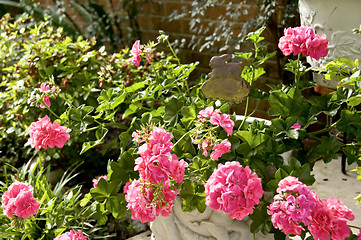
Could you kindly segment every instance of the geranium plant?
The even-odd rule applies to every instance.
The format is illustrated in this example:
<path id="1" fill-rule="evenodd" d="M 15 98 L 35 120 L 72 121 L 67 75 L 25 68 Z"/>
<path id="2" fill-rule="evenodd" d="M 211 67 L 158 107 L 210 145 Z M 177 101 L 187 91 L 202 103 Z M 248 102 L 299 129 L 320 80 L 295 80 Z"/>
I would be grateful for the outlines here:
<path id="1" fill-rule="evenodd" d="M 233 219 L 242 220 L 248 217 L 253 221 L 249 228 L 252 233 L 274 234 L 276 239 L 285 239 L 287 234 L 298 235 L 305 240 L 307 232 L 315 239 L 335 239 L 356 238 L 347 224 L 354 219 L 353 212 L 336 198 L 321 199 L 308 186 L 315 182 L 311 172 L 316 161 L 321 160 L 327 163 L 336 158 L 341 150 L 348 156 L 349 163 L 358 162 L 361 125 L 357 107 L 360 103 L 358 61 L 341 60 L 324 65 L 325 76 L 341 76 L 342 70 L 350 73 L 347 78 L 342 78 L 338 89 L 331 95 L 311 95 L 306 91 L 315 85 L 305 77 L 310 69 L 302 65 L 301 58 L 308 56 L 316 60 L 327 55 L 327 40 L 325 36 L 317 36 L 312 28 L 299 27 L 286 29 L 278 47 L 287 55 L 297 55 L 297 60 L 290 60 L 285 67 L 296 76 L 292 85 L 269 85 L 270 90 L 265 92 L 252 88 L 246 100 L 246 108 L 241 119 L 233 112 L 228 103 L 205 98 L 200 88 L 207 77 L 193 83 L 186 80 L 198 64 L 181 64 L 166 35 L 161 34 L 157 42 L 144 45 L 138 40 L 127 53 L 126 57 L 113 59 L 119 65 L 124 65 L 127 73 L 138 73 L 142 76 L 133 81 L 121 81 L 123 76 L 114 72 L 111 66 L 99 67 L 96 84 L 89 78 L 91 101 L 84 101 L 84 93 L 71 95 L 63 84 L 53 78 L 57 68 L 48 71 L 45 84 L 41 83 L 34 87 L 29 101 L 24 103 L 42 111 L 28 126 L 29 138 L 28 146 L 36 149 L 39 156 L 47 150 L 70 147 L 77 136 L 87 136 L 78 152 L 83 154 L 96 148 L 101 148 L 110 134 L 115 133 L 119 142 L 119 157 L 108 161 L 106 175 L 94 176 L 93 185 L 83 198 L 73 200 L 87 211 L 78 213 L 82 221 L 96 220 L 98 226 L 106 224 L 110 217 L 118 219 L 127 213 L 143 222 L 153 221 L 159 216 L 169 216 L 172 212 L 173 202 L 177 195 L 182 199 L 182 210 L 204 212 L 207 207 L 222 211 Z M 247 62 L 240 76 L 251 85 L 266 72 L 262 65 L 274 55 L 267 52 L 261 35 L 264 28 L 248 35 L 248 40 L 254 44 L 254 51 L 247 53 L 235 53 L 234 57 Z M 32 206 L 26 215 L 31 215 L 29 221 L 34 223 L 39 215 L 35 210 L 40 200 L 40 216 L 51 212 L 54 207 L 48 198 L 35 193 L 35 200 L 30 197 L 30 185 L 25 192 L 29 197 Z M 256 120 L 250 122 L 246 120 L 256 112 L 248 110 L 251 97 L 257 102 L 268 100 L 270 123 Z M 59 230 L 53 230 L 59 225 L 52 225 L 50 236 L 59 239 L 73 238 L 82 239 L 89 233 L 77 232 L 76 228 L 68 226 Z M 154 59 L 156 48 L 160 43 L 169 46 L 171 56 Z M 348 143 L 343 143 L 327 133 L 334 128 L 347 135 Z M 327 119 L 338 117 L 337 121 L 328 121 L 317 131 L 312 127 L 323 114 Z M 4 213 L 15 213 L 20 219 L 23 215 L 3 198 Z M 290 151 L 292 155 L 288 160 L 281 155 Z M 353 88 L 344 88 L 346 83 Z M 344 63 L 351 67 L 344 69 Z M 76 86 L 80 83 L 68 83 Z"/>

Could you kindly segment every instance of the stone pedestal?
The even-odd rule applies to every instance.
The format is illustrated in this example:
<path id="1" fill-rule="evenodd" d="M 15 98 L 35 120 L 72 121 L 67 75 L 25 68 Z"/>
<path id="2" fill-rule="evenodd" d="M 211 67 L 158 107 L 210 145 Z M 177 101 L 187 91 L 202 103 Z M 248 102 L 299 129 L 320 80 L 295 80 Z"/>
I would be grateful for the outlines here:
<path id="1" fill-rule="evenodd" d="M 173 213 L 168 217 L 158 216 L 154 222 L 152 222 L 150 227 L 153 234 L 152 237 L 153 240 L 196 240 L 248 240 L 253 239 L 253 235 L 250 231 L 251 220 L 247 216 L 244 220 L 240 221 L 230 218 L 221 211 L 214 211 L 209 207 L 206 208 L 205 212 L 200 213 L 196 210 L 189 212 L 183 212 L 181 209 L 181 205 L 182 201 L 180 197 L 176 197 L 173 209 Z M 272 233 L 266 236 L 261 233 L 256 235 L 256 239 L 269 240 L 274 239 Z"/>

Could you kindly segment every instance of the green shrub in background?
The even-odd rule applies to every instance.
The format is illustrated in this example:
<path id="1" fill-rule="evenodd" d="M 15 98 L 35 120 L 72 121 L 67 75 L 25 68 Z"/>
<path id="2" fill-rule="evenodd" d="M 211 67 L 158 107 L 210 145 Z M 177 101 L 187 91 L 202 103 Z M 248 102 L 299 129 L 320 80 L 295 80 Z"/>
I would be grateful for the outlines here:
<path id="1" fill-rule="evenodd" d="M 11 169 L 2 168 L 4 177 L 16 174 L 15 170 L 41 153 L 41 165 L 49 167 L 49 171 L 55 169 L 66 169 L 74 165 L 83 163 L 78 175 L 70 182 L 70 186 L 84 182 L 84 192 L 89 191 L 92 179 L 106 172 L 107 166 L 122 167 L 120 179 L 113 174 L 114 195 L 107 196 L 103 206 L 97 202 L 89 205 L 94 207 L 93 214 L 86 216 L 97 221 L 98 225 L 109 227 L 108 232 L 121 231 L 124 237 L 138 228 L 130 221 L 124 205 L 124 194 L 118 192 L 123 184 L 130 178 L 137 177 L 133 170 L 135 162 L 127 161 L 127 154 L 121 154 L 129 143 L 132 131 L 151 121 L 157 122 L 166 121 L 171 124 L 176 122 L 174 111 L 178 111 L 180 101 L 197 102 L 197 99 L 187 99 L 181 89 L 189 75 L 198 64 L 181 65 L 177 56 L 165 57 L 151 50 L 152 63 L 151 68 L 146 60 L 138 67 L 128 61 L 131 55 L 128 48 L 114 54 L 107 54 L 104 47 L 97 49 L 94 39 L 87 41 L 80 37 L 75 40 L 64 35 L 62 29 L 50 26 L 48 22 L 33 23 L 30 17 L 25 15 L 15 20 L 8 15 L 1 19 L 1 54 L 0 131 L 1 140 L 0 144 L 2 165 L 15 165 Z M 29 146 L 29 125 L 48 114 L 52 122 L 55 120 L 69 129 L 71 137 L 63 148 L 49 148 L 36 151 Z M 39 90 L 44 81 L 47 85 L 56 86 L 55 95 Z M 49 95 L 51 106 L 47 108 L 40 108 L 41 95 Z M 104 198 L 94 190 L 93 197 L 99 201 Z M 88 203 L 90 199 L 86 198 L 81 203 L 83 208 Z M 166 36 L 162 36 L 159 40 L 168 44 Z M 154 43 L 150 43 L 146 47 L 152 50 Z M 187 86 L 187 91 L 191 91 Z"/>
<path id="2" fill-rule="evenodd" d="M 125 49 L 115 54 L 107 54 L 104 47 L 97 48 L 95 39 L 85 40 L 80 37 L 75 40 L 65 35 L 62 29 L 52 27 L 49 22 L 41 22 L 34 24 L 28 16 L 24 15 L 14 21 L 8 15 L 1 19 L 0 28 L 1 34 L 0 43 L 0 138 L 1 161 L 17 166 L 21 165 L 34 155 L 34 151 L 27 144 L 30 123 L 45 115 L 46 110 L 41 108 L 33 102 L 34 94 L 43 82 L 55 85 L 59 88 L 60 93 L 56 98 L 50 97 L 53 105 L 51 107 L 56 115 L 65 112 L 69 103 L 80 110 L 76 112 L 72 111 L 69 117 L 73 119 L 84 118 L 88 120 L 86 124 L 73 125 L 74 137 L 63 149 L 47 149 L 44 160 L 64 169 L 75 163 L 84 161 L 89 167 L 85 173 L 92 178 L 96 174 L 102 174 L 97 171 L 106 165 L 109 158 L 118 159 L 119 150 L 117 134 L 126 129 L 129 119 L 122 118 L 121 114 L 127 109 L 127 105 L 133 97 L 134 92 L 130 91 L 124 101 L 110 106 L 104 104 L 96 110 L 98 117 L 108 113 L 109 109 L 115 110 L 107 118 L 108 122 L 103 126 L 111 131 L 106 137 L 107 142 L 97 149 L 79 155 L 83 142 L 87 140 L 96 140 L 95 133 L 83 132 L 78 135 L 74 133 L 85 128 L 96 119 L 86 117 L 91 108 L 97 106 L 99 93 L 111 87 L 114 95 L 121 88 L 142 81 L 148 75 L 146 67 L 136 68 L 123 59 L 129 58 L 129 50 Z M 111 97 L 111 95 L 101 94 L 105 97 Z M 84 105 L 88 105 L 86 109 L 82 109 Z"/>
<path id="3" fill-rule="evenodd" d="M 138 22 L 139 7 L 141 3 L 145 3 L 150 0 L 137 1 L 133 0 L 122 0 L 114 7 L 114 1 L 109 0 L 99 3 L 93 0 L 80 1 L 76 0 L 72 0 L 68 2 L 56 0 L 52 0 L 52 5 L 44 6 L 33 0 L 22 0 L 18 1 L 0 0 L 0 13 L 13 12 L 18 10 L 28 14 L 38 21 L 49 21 L 50 26 L 58 27 L 62 27 L 66 35 L 76 38 L 82 36 L 87 39 L 97 36 L 97 47 L 106 46 L 108 51 L 116 52 L 127 46 L 131 45 L 135 40 L 140 39 L 140 30 Z M 68 13 L 70 10 L 74 13 L 70 15 Z M 84 21 L 79 23 L 79 19 Z M 110 6 L 107 9 L 106 5 Z"/>

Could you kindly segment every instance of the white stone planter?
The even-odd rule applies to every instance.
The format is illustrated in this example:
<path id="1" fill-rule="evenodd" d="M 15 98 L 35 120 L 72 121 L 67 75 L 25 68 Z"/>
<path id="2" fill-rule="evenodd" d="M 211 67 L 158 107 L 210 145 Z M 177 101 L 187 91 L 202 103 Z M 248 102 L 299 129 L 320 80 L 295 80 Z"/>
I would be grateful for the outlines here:
<path id="1" fill-rule="evenodd" d="M 221 211 L 214 211 L 209 207 L 207 207 L 204 213 L 200 213 L 196 210 L 189 212 L 182 212 L 181 205 L 182 201 L 180 197 L 176 197 L 173 209 L 173 213 L 167 217 L 157 217 L 154 222 L 151 223 L 150 227 L 153 234 L 152 237 L 153 240 L 226 240 L 248 240 L 253 239 L 253 235 L 250 231 L 251 220 L 247 218 L 244 220 L 240 221 L 230 218 Z M 256 235 L 256 239 L 269 240 L 274 239 L 272 234 L 266 236 L 261 233 Z"/>
<path id="2" fill-rule="evenodd" d="M 301 25 L 314 27 L 318 35 L 326 34 L 329 41 L 329 52 L 326 57 L 317 61 L 309 59 L 307 60 L 312 66 L 316 68 L 325 63 L 339 57 L 352 59 L 361 58 L 361 34 L 353 34 L 353 29 L 358 28 L 361 23 L 361 16 L 360 12 L 361 6 L 361 0 L 299 0 L 299 8 L 301 20 Z M 315 74 L 315 80 L 319 85 L 331 88 L 336 88 L 338 82 L 334 81 L 328 81 Z"/>

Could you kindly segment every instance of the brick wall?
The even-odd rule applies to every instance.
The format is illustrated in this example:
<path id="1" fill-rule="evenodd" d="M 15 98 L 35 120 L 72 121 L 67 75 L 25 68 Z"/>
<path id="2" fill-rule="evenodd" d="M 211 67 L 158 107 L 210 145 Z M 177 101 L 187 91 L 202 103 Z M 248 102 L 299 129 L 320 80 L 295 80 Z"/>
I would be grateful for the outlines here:
<path id="1" fill-rule="evenodd" d="M 192 0 L 154 0 L 147 3 L 139 2 L 139 16 L 138 21 L 141 34 L 141 42 L 155 41 L 159 34 L 159 30 L 163 30 L 169 36 L 171 41 L 184 39 L 188 43 L 192 38 L 193 33 L 190 31 L 189 24 L 192 18 L 188 17 L 178 20 L 171 21 L 167 18 L 175 10 L 181 11 L 184 6 L 191 7 Z M 216 55 L 220 55 L 220 53 L 205 50 L 201 52 L 197 48 L 193 49 L 185 47 L 178 50 L 178 55 L 183 63 L 188 63 L 198 61 L 199 65 L 191 78 L 196 78 L 201 74 L 208 74 L 211 70 L 208 65 L 211 58 Z M 280 57 L 274 57 L 264 66 L 267 73 L 252 86 L 263 90 L 267 90 L 267 84 L 279 84 L 285 78 L 281 70 L 282 60 Z M 277 27 L 282 20 L 283 12 L 286 0 L 279 0 L 280 2 L 276 15 L 273 19 L 274 23 L 273 29 L 265 31 L 264 36 L 269 45 L 270 51 L 277 50 L 277 42 L 282 33 L 282 29 L 277 29 Z M 255 0 L 246 0 L 242 9 L 247 9 L 247 14 L 242 14 L 237 20 L 234 25 L 233 31 L 235 36 L 240 32 L 243 25 L 260 11 Z M 207 10 L 201 20 L 200 24 L 207 24 L 219 18 L 219 16 L 226 13 L 226 5 L 222 5 L 215 8 L 211 8 Z M 121 9 L 120 0 L 98 0 L 96 1 L 109 9 L 116 9 L 117 14 L 121 16 Z M 258 117 L 267 117 L 268 105 L 262 102 L 258 106 L 259 110 L 254 114 Z M 78 24 L 85 27 L 85 20 L 70 9 L 68 13 L 73 16 Z M 244 113 L 244 103 L 233 107 L 238 113 Z M 245 52 L 250 51 L 250 44 L 242 44 L 240 51 Z M 52 4 L 52 0 L 38 0 L 44 5 Z M 204 40 L 205 35 L 199 34 L 196 39 Z M 222 47 L 225 43 L 221 41 L 217 43 L 217 47 Z M 130 26 L 125 21 L 122 26 L 125 29 Z M 255 103 L 251 101 L 251 110 Z M 238 4 L 240 1 L 232 0 Z"/>
<path id="2" fill-rule="evenodd" d="M 190 18 L 185 18 L 175 21 L 169 21 L 168 16 L 175 10 L 181 11 L 182 6 L 189 6 L 193 2 L 189 0 L 162 0 L 142 5 L 142 9 L 139 20 L 143 42 L 156 39 L 159 29 L 163 30 L 170 35 L 170 40 L 185 39 L 188 43 L 191 39 L 193 34 L 190 30 L 189 26 Z M 281 68 L 283 59 L 281 54 L 278 51 L 278 55 L 269 61 L 264 67 L 267 73 L 254 83 L 253 87 L 258 88 L 265 91 L 268 90 L 267 84 L 280 84 L 286 77 Z M 187 63 L 197 61 L 200 63 L 194 76 L 211 72 L 208 64 L 211 57 L 222 53 L 210 52 L 204 51 L 200 52 L 199 49 L 183 48 L 178 52 L 182 62 Z M 283 34 L 283 29 L 278 26 L 282 20 L 283 12 L 286 1 L 281 0 L 276 15 L 273 20 L 277 26 L 273 26 L 273 30 L 267 29 L 264 33 L 265 41 L 268 43 L 270 52 L 277 50 L 277 45 L 279 37 Z M 255 0 L 248 0 L 243 4 L 243 9 L 247 9 L 247 13 L 238 18 L 238 21 L 234 26 L 233 32 L 236 37 L 240 31 L 242 27 L 247 21 L 255 16 L 259 10 Z M 213 21 L 226 12 L 226 6 L 224 5 L 215 8 L 211 8 L 207 10 L 200 22 L 206 24 Z M 255 114 L 256 117 L 268 118 L 267 111 L 269 107 L 266 102 L 260 102 L 258 106 L 258 110 Z M 232 107 L 239 114 L 244 114 L 245 103 Z M 245 52 L 250 51 L 252 45 L 244 43 L 239 51 Z M 250 110 L 252 111 L 256 104 L 253 100 L 250 103 Z M 220 41 L 217 47 L 222 47 L 224 42 Z M 205 35 L 198 35 L 197 38 L 204 39 Z"/>

